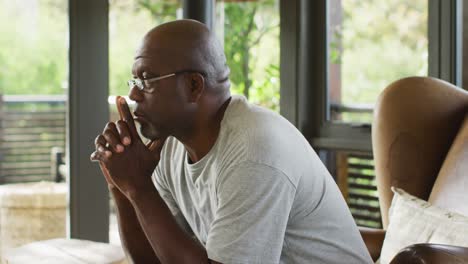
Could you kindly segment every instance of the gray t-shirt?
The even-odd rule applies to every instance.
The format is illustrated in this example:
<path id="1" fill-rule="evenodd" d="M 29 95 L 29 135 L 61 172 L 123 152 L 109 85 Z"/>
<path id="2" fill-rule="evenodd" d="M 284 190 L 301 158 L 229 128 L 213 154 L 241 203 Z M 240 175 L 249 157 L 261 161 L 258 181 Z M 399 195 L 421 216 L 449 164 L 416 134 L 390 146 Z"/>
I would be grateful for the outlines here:
<path id="1" fill-rule="evenodd" d="M 285 119 L 273 112 L 248 103 L 245 98 L 233 96 L 222 121 L 219 135 L 215 144 L 206 156 L 194 164 L 190 164 L 184 146 L 174 138 L 169 138 L 162 151 L 161 160 L 155 171 L 154 179 L 156 187 L 179 223 L 186 231 L 192 233 L 205 246 L 210 259 L 223 263 L 366 263 L 372 262 L 348 208 L 334 181 L 310 145 L 298 130 Z"/>

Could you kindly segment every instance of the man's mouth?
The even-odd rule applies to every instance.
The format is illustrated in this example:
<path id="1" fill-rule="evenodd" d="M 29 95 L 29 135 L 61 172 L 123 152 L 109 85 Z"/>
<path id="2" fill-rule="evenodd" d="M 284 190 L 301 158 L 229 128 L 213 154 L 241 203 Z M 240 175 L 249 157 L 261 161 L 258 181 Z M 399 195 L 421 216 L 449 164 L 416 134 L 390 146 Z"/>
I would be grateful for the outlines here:
<path id="1" fill-rule="evenodd" d="M 135 111 L 133 114 L 134 116 L 134 121 L 141 123 L 142 121 L 145 122 L 146 122 L 146 118 L 140 113 Z"/>

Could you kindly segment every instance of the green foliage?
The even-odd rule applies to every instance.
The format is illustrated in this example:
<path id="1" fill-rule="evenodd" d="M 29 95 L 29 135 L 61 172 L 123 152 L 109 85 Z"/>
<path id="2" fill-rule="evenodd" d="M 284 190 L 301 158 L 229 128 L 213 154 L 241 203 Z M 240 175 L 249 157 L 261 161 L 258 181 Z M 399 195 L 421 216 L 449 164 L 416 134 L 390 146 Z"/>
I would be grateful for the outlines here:
<path id="1" fill-rule="evenodd" d="M 265 70 L 266 76 L 258 80 L 254 80 L 253 85 L 253 89 L 250 90 L 250 100 L 255 103 L 271 109 L 275 111 L 279 112 L 279 101 L 280 97 L 279 84 L 279 64 L 270 63 Z"/>
<path id="2" fill-rule="evenodd" d="M 341 58 L 342 55 L 340 42 L 342 41 L 342 37 L 341 30 L 340 31 L 339 29 L 332 32 L 332 39 L 329 44 L 329 55 L 330 63 L 335 64 L 340 64 L 342 63 Z"/>
<path id="3" fill-rule="evenodd" d="M 156 25 L 176 19 L 176 12 L 181 6 L 179 1 L 147 0 L 111 0 L 109 9 L 110 21 L 109 31 L 110 30 L 109 48 L 110 95 L 128 95 L 127 80 L 132 79 L 131 69 L 134 60 L 133 55 L 141 40 L 145 33 Z"/>
<path id="4" fill-rule="evenodd" d="M 180 3 L 176 1 L 146 0 L 137 0 L 136 3 L 137 7 L 135 11 L 138 12 L 143 10 L 149 12 L 153 19 L 156 23 L 154 24 L 160 24 L 169 21 L 174 20 L 176 16 L 176 11 L 181 7 Z"/>
<path id="5" fill-rule="evenodd" d="M 1 0 L 0 5 L 0 46 L 0 92 L 7 94 L 64 94 L 62 87 L 68 80 L 68 42 L 68 19 L 66 11 L 66 1 L 58 0 L 46 0 L 38 2 L 34 5 L 28 6 L 16 1 Z"/>
<path id="6" fill-rule="evenodd" d="M 224 46 L 228 64 L 231 70 L 231 80 L 233 93 L 238 94 L 242 94 L 248 98 L 253 102 L 270 108 L 279 111 L 279 13 L 275 1 L 270 0 L 266 1 L 261 1 L 238 3 L 224 3 Z"/>
<path id="7" fill-rule="evenodd" d="M 341 59 L 342 67 L 342 102 L 350 104 L 355 103 L 365 103 L 370 104 L 374 103 L 379 93 L 391 82 L 404 77 L 414 75 L 427 75 L 428 59 L 427 14 L 427 0 L 406 1 L 402 0 L 387 0 L 383 1 L 367 0 L 348 0 L 342 1 L 344 13 L 342 39 L 343 51 Z"/>
<path id="8" fill-rule="evenodd" d="M 5 81 L 6 77 L 6 69 L 5 67 L 1 67 L 1 65 L 6 65 L 6 60 L 0 49 L 0 94 L 4 94 Z"/>
<path id="9" fill-rule="evenodd" d="M 427 0 L 406 1 L 402 0 L 343 0 L 343 24 L 330 33 L 333 40 L 330 46 L 330 62 L 341 65 L 341 102 L 346 104 L 361 103 L 374 103 L 378 94 L 389 83 L 399 78 L 410 75 L 426 75 L 428 50 L 427 33 Z M 38 0 L 35 5 L 27 6 L 17 1 L 0 0 L 0 92 L 7 94 L 64 94 L 62 87 L 68 83 L 68 23 L 67 2 L 62 0 Z M 222 32 L 217 32 L 222 36 L 226 55 L 231 72 L 232 93 L 245 94 L 250 101 L 278 110 L 279 106 L 279 14 L 277 0 L 265 1 L 227 2 L 218 1 L 217 6 L 222 8 L 223 18 Z M 143 35 L 154 26 L 164 22 L 176 19 L 176 13 L 180 14 L 181 2 L 174 0 L 110 0 L 109 38 L 110 94 L 128 94 L 126 81 L 130 78 L 134 52 Z"/>
<path id="10" fill-rule="evenodd" d="M 257 3 L 245 3 L 241 4 L 233 3 L 231 4 L 226 4 L 225 9 L 224 35 L 225 51 L 229 66 L 231 70 L 231 82 L 237 86 L 243 91 L 245 88 L 245 79 L 243 66 L 245 66 L 243 61 L 249 54 L 251 33 L 255 26 L 253 21 L 257 8 Z"/>

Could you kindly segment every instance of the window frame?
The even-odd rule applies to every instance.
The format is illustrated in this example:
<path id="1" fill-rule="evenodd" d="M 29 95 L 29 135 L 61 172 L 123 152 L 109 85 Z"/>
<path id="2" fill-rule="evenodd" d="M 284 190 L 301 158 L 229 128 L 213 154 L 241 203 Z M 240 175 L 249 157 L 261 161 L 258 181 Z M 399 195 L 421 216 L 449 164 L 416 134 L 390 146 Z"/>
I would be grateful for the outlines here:
<path id="1" fill-rule="evenodd" d="M 280 65 L 281 95 L 281 114 L 298 127 L 315 149 L 341 150 L 367 152 L 372 152 L 371 133 L 371 124 L 338 123 L 329 121 L 328 74 L 328 4 L 326 0 L 309 1 L 305 0 L 296 0 L 292 1 L 280 0 L 280 7 L 281 22 L 280 26 L 281 42 L 281 61 Z M 461 87 L 461 58 L 462 0 L 428 0 L 429 8 L 428 23 L 429 57 L 429 70 L 428 75 L 448 81 Z M 283 35 L 283 31 L 288 33 Z"/>
<path id="2" fill-rule="evenodd" d="M 109 92 L 108 35 L 108 0 L 69 0 L 69 7 L 69 81 L 67 127 L 67 157 L 69 193 L 69 202 L 67 228 L 67 237 L 104 242 L 109 242 L 109 195 L 107 185 L 97 163 L 91 164 L 89 157 L 94 150 L 94 138 L 101 133 L 104 125 L 108 122 L 109 112 L 107 100 Z"/>

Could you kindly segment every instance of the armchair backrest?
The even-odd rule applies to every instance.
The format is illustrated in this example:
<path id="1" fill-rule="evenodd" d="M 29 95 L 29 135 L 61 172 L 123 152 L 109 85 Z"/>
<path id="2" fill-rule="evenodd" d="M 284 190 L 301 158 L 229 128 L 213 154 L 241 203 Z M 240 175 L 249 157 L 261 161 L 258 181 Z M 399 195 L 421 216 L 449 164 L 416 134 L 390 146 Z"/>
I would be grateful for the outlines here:
<path id="1" fill-rule="evenodd" d="M 381 94 L 377 102 L 374 112 L 374 119 L 372 127 L 372 139 L 378 190 L 382 216 L 382 221 L 385 229 L 388 224 L 388 211 L 393 195 L 391 191 L 391 186 L 399 187 L 411 194 L 425 200 L 429 198 L 435 181 L 455 137 L 460 129 L 468 109 L 468 92 L 456 87 L 449 83 L 431 77 L 409 77 L 395 82 L 388 86 Z"/>
<path id="2" fill-rule="evenodd" d="M 468 217 L 468 135 L 468 113 L 467 113 L 460 129 L 457 134 L 438 175 L 428 201 L 433 204 L 446 209 L 450 211 L 459 213 Z"/>

